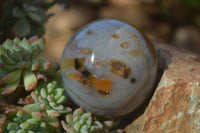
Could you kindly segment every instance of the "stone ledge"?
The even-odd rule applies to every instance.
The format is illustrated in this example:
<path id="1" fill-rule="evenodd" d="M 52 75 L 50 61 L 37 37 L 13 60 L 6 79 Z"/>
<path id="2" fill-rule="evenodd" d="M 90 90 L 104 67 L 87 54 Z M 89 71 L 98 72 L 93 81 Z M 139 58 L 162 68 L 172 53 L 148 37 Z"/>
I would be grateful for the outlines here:
<path id="1" fill-rule="evenodd" d="M 128 125 L 125 129 L 127 133 L 176 133 L 199 133 L 200 131 L 200 56 L 191 53 L 179 48 L 172 47 L 172 46 L 159 43 L 155 43 L 154 42 L 158 57 L 158 80 L 161 76 L 161 78 L 155 91 L 144 113 L 137 118 L 132 124 Z"/>

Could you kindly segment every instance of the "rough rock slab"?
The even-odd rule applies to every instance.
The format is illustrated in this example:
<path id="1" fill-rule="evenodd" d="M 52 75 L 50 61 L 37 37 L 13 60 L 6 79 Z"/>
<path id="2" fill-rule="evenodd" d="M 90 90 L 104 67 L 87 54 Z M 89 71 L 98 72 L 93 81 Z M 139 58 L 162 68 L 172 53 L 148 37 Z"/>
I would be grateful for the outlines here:
<path id="1" fill-rule="evenodd" d="M 132 123 L 125 128 L 126 133 L 200 133 L 200 56 L 193 54 L 179 48 L 175 48 L 171 46 L 167 45 L 159 44 L 155 44 L 156 49 L 158 57 L 159 74 L 160 74 L 161 78 L 147 108 L 146 108 L 145 112 Z"/>

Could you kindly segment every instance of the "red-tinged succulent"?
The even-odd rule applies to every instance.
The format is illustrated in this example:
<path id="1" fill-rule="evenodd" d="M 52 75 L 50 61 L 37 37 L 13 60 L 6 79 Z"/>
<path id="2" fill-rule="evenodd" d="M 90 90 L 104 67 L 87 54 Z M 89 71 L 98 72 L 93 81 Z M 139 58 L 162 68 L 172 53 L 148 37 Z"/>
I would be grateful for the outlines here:
<path id="1" fill-rule="evenodd" d="M 46 115 L 40 112 L 38 112 L 26 113 L 26 112 L 22 110 L 16 111 L 18 110 L 12 110 L 14 111 L 10 111 L 5 114 L 1 115 L 0 113 L 0 133 L 7 133 L 16 132 L 25 133 L 23 132 L 31 133 L 42 132 L 46 133 L 50 132 L 59 133 L 61 132 L 60 124 L 58 120 L 58 119 L 46 116 Z"/>
<path id="2" fill-rule="evenodd" d="M 33 99 L 35 103 L 26 105 L 23 107 L 24 111 L 28 112 L 29 113 L 36 111 L 42 111 L 47 113 L 48 115 L 49 116 L 54 117 L 58 117 L 62 115 L 60 114 L 65 114 L 73 112 L 71 111 L 73 110 L 69 107 L 64 106 L 64 104 L 66 101 L 66 96 L 62 93 L 64 93 L 64 88 L 59 88 L 59 87 L 56 81 L 55 81 L 48 83 L 46 87 L 42 88 L 38 88 L 31 92 L 31 96 Z"/>
<path id="3" fill-rule="evenodd" d="M 54 73 L 59 69 L 59 65 L 57 63 L 50 60 L 46 58 L 37 58 L 37 57 L 41 52 L 44 48 L 45 44 L 45 40 L 43 38 L 39 38 L 36 36 L 34 36 L 29 39 L 25 39 L 21 40 L 19 38 L 15 38 L 14 40 L 7 39 L 0 47 L 0 82 L 1 88 L 4 90 L 1 90 L 1 94 L 5 96 L 10 94 L 14 92 L 19 85 L 23 83 L 26 91 L 30 91 L 34 89 L 37 85 L 38 79 L 42 79 L 47 80 L 46 74 L 50 75 Z"/>
<path id="4" fill-rule="evenodd" d="M 67 133 L 123 133 L 123 130 L 119 129 L 116 129 L 119 123 L 119 121 L 110 120 L 106 120 L 102 122 L 98 121 L 96 117 L 94 116 L 89 112 L 84 111 L 82 108 L 79 108 L 73 111 L 73 113 L 70 113 L 66 115 L 66 121 L 61 121 L 62 126 Z"/>
<path id="5" fill-rule="evenodd" d="M 6 120 L 6 115 L 4 114 L 0 114 L 0 133 L 2 133 L 4 129 L 5 125 L 4 127 Z"/>

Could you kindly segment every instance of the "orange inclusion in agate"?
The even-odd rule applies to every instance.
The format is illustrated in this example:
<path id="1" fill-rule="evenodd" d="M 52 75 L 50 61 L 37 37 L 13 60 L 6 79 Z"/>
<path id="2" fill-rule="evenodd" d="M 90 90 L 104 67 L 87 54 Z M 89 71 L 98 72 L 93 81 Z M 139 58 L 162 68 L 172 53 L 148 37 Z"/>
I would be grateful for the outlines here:
<path id="1" fill-rule="evenodd" d="M 68 75 L 69 79 L 76 80 L 80 82 L 85 85 L 87 80 L 88 83 L 88 81 L 92 83 L 97 90 L 106 91 L 112 90 L 111 89 L 111 81 L 109 80 L 102 79 L 98 79 L 91 75 L 90 74 L 89 78 L 86 78 L 80 75 L 76 74 L 70 74 Z M 83 82 L 84 81 L 86 82 Z"/>

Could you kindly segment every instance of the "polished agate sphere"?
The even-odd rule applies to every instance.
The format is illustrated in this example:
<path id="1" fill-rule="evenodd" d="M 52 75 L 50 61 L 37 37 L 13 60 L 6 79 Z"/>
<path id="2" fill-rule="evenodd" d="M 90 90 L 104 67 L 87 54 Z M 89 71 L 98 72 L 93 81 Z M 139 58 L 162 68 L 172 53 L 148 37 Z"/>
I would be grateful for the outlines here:
<path id="1" fill-rule="evenodd" d="M 153 47 L 149 39 L 134 27 L 120 21 L 109 19 L 105 19 L 94 22 L 86 26 L 77 32 L 69 41 L 64 49 L 61 61 L 61 68 L 63 84 L 68 94 L 75 103 L 87 110 L 96 114 L 119 116 L 124 115 L 132 111 L 142 104 L 152 91 L 156 75 L 157 67 L 156 55 Z"/>

